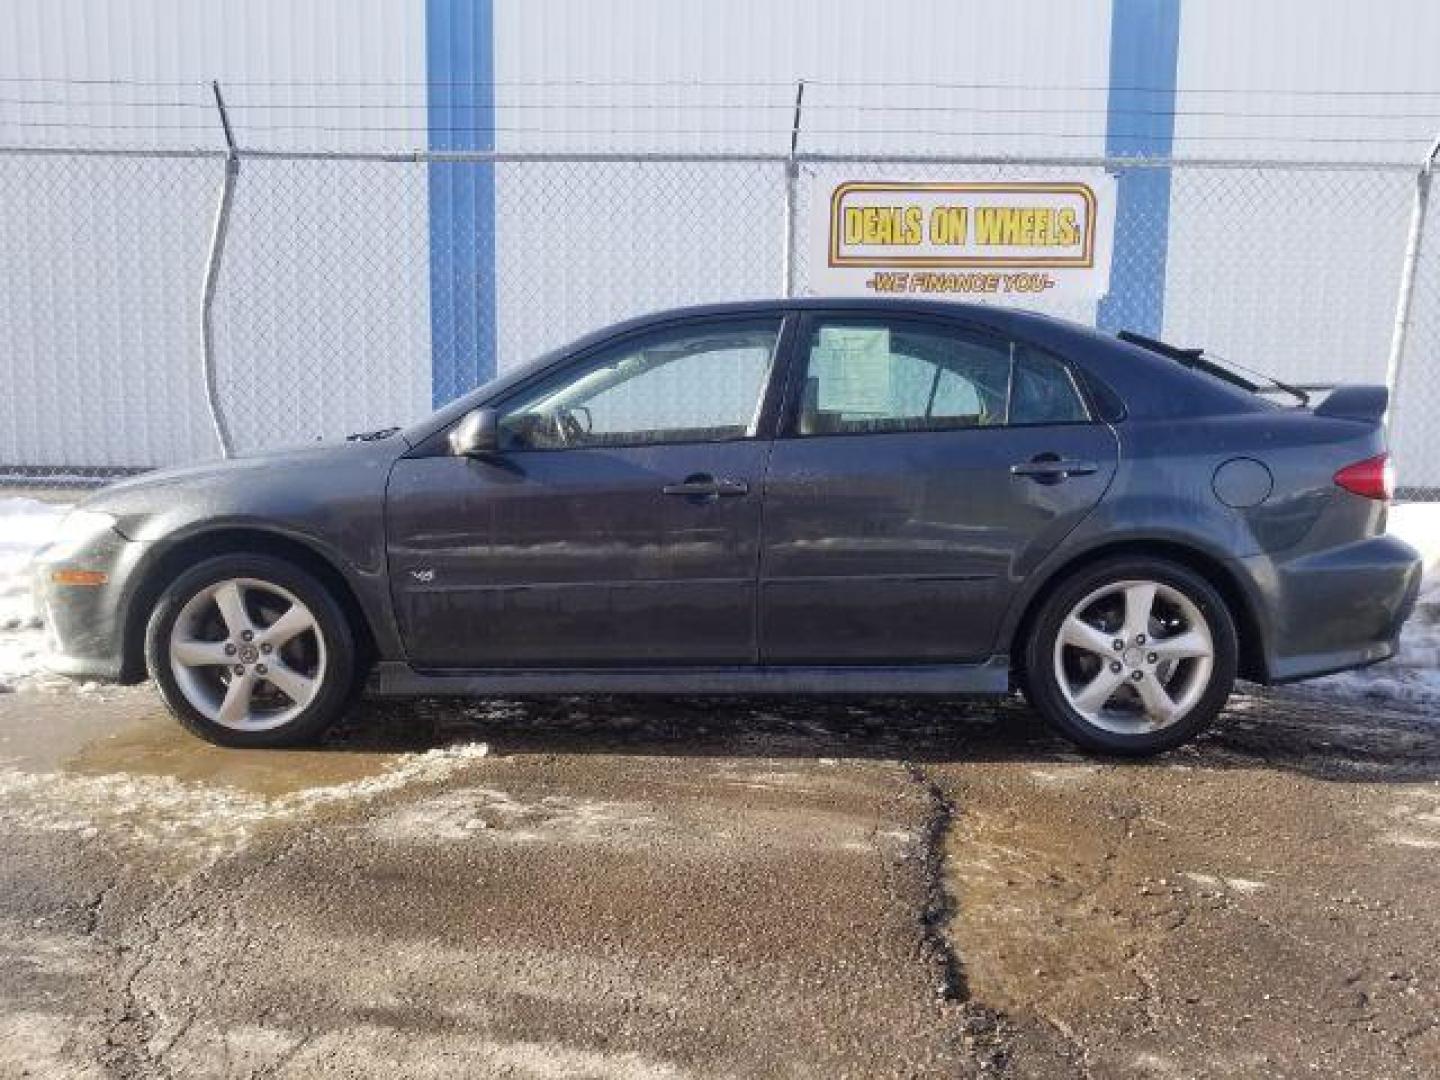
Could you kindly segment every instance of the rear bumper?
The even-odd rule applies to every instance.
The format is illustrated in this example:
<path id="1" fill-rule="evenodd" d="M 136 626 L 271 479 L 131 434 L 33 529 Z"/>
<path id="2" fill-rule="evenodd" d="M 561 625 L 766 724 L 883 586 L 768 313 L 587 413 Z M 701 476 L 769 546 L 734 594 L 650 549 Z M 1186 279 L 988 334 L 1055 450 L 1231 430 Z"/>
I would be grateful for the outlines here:
<path id="1" fill-rule="evenodd" d="M 1266 555 L 1236 561 L 1255 594 L 1263 632 L 1265 683 L 1287 683 L 1380 662 L 1396 654 L 1401 627 L 1414 609 L 1421 582 L 1422 564 L 1419 554 L 1397 537 L 1378 536 L 1279 563 Z"/>

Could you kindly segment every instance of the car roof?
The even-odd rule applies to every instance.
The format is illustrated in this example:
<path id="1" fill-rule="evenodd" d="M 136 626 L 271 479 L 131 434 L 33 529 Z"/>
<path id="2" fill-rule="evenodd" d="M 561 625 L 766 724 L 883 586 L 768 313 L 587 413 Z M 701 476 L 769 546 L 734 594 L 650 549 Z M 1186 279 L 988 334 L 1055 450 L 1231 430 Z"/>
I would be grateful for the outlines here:
<path id="1" fill-rule="evenodd" d="M 871 310 L 882 313 L 932 314 L 954 318 L 958 316 L 978 322 L 996 324 L 1015 315 L 1033 314 L 1019 309 L 973 303 L 885 297 L 838 297 L 809 296 L 790 298 L 772 298 L 710 303 L 654 311 L 606 328 L 605 333 L 610 333 L 622 327 L 676 319 L 731 315 L 762 315 L 791 310 L 828 310 L 839 308 L 850 310 Z"/>

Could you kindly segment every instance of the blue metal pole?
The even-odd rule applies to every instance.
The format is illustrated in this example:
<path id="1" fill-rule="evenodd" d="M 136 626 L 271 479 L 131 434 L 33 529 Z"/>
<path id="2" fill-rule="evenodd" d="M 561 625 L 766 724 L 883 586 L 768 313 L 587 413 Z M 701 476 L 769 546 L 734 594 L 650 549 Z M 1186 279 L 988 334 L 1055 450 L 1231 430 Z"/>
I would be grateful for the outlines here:
<path id="1" fill-rule="evenodd" d="M 494 165 L 470 162 L 429 164 L 430 305 L 433 403 L 438 407 L 494 376 L 496 369 L 495 211 Z M 426 17 L 428 145 L 433 150 L 490 150 L 494 148 L 493 0 L 426 0 Z"/>
<path id="2" fill-rule="evenodd" d="M 1180 0 L 1113 0 L 1106 153 L 1113 156 L 1171 157 L 1173 147 L 1180 13 Z M 1115 234 L 1109 294 L 1098 305 L 1097 324 L 1107 330 L 1131 329 L 1154 337 L 1162 333 L 1170 206 L 1171 176 L 1169 168 L 1123 167 L 1118 171 Z"/>

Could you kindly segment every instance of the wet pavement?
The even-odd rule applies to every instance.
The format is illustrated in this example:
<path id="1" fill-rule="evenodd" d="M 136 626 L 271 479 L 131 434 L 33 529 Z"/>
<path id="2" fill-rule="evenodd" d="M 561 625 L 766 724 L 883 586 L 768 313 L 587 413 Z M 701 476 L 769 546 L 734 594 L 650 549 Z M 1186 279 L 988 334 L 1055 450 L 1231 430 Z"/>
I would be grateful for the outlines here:
<path id="1" fill-rule="evenodd" d="M 1193 746 L 1148 764 L 1086 759 L 1049 735 L 1020 704 L 582 699 L 521 702 L 366 703 L 317 750 L 254 753 L 209 747 L 174 727 L 149 689 L 0 693 L 0 1076 L 533 1076 L 537 1077 L 964 1076 L 1426 1076 L 1440 1074 L 1440 908 L 1440 725 L 1422 715 L 1295 694 L 1240 696 L 1220 727 Z"/>

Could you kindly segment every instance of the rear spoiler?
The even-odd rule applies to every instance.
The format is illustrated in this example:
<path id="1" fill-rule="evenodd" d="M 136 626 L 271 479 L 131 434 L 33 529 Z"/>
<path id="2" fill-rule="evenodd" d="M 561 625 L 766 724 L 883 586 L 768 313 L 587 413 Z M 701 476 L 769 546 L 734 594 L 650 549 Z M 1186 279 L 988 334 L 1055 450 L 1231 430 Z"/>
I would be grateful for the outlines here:
<path id="1" fill-rule="evenodd" d="M 1381 385 L 1355 385 L 1340 387 L 1331 392 L 1312 412 L 1316 416 L 1378 423 L 1383 420 L 1388 406 L 1389 389 Z"/>

